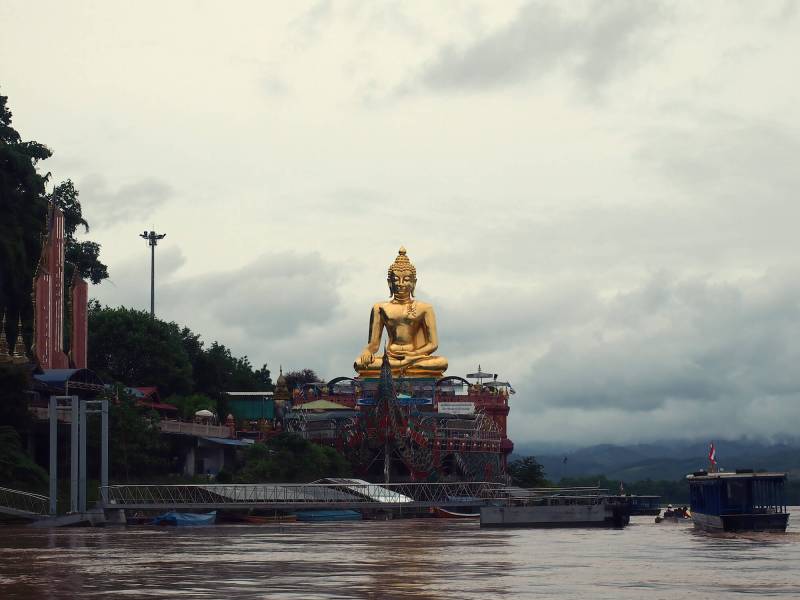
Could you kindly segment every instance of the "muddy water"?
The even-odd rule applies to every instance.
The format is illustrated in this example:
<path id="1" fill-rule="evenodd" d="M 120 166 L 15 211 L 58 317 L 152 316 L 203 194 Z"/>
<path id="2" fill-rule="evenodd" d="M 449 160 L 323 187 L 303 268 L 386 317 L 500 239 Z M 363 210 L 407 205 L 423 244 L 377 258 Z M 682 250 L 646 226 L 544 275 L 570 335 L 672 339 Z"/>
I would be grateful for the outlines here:
<path id="1" fill-rule="evenodd" d="M 193 529 L 125 528 L 41 530 L 0 526 L 0 598 L 197 598 L 220 599 L 259 598 L 428 598 L 432 599 L 491 598 L 663 598 L 673 600 L 683 598 L 780 597 L 800 599 L 800 509 L 794 508 L 788 533 L 713 536 L 697 532 L 685 524 L 654 525 L 652 517 L 635 517 L 625 530 L 480 530 L 477 524 L 434 519 L 379 522 L 219 526 Z"/>

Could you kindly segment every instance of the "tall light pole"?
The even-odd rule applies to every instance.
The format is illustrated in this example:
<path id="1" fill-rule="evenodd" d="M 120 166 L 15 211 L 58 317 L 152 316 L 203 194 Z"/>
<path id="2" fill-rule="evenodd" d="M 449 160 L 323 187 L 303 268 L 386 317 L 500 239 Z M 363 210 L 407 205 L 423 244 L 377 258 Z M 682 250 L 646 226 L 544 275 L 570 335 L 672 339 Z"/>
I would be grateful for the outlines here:
<path id="1" fill-rule="evenodd" d="M 139 236 L 146 240 L 147 240 L 151 250 L 151 319 L 154 319 L 154 252 L 158 241 L 166 237 L 166 234 L 158 234 L 154 231 L 145 231 Z"/>

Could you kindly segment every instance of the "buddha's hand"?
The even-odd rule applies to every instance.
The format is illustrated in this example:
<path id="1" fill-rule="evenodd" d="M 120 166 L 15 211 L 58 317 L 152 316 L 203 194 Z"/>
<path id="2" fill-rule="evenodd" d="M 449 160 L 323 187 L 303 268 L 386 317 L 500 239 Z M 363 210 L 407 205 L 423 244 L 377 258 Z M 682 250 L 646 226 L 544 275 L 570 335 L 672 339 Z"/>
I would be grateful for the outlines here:
<path id="1" fill-rule="evenodd" d="M 359 358 L 359 364 L 364 368 L 365 368 L 374 362 L 374 355 L 368 349 L 363 351 Z"/>

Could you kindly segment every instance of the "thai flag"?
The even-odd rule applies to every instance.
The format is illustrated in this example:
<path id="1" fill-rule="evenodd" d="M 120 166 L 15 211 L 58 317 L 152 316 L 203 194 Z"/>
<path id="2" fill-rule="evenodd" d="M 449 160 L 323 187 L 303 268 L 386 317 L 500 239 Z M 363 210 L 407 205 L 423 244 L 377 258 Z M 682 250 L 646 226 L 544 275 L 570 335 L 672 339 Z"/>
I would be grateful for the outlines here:
<path id="1" fill-rule="evenodd" d="M 710 462 L 712 465 L 716 465 L 716 453 L 715 448 L 713 442 L 711 442 L 709 448 L 709 453 L 708 457 Z"/>

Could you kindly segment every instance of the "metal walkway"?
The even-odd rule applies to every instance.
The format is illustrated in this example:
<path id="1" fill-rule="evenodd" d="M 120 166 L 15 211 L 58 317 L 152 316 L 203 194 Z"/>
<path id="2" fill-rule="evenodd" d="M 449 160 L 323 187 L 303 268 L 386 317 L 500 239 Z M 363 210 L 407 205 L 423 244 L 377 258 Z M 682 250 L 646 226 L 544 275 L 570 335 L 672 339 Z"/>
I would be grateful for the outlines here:
<path id="1" fill-rule="evenodd" d="M 38 494 L 0 487 L 0 514 L 2 514 L 34 520 L 42 519 L 48 516 L 49 506 L 49 498 Z"/>
<path id="2" fill-rule="evenodd" d="M 234 509 L 267 508 L 281 510 L 316 509 L 411 509 L 432 507 L 482 506 L 490 499 L 502 496 L 503 484 L 482 482 L 373 484 L 360 480 L 338 479 L 322 483 L 300 484 L 174 485 L 112 485 L 101 489 L 101 496 L 107 499 L 103 506 L 107 509 L 165 510 L 170 509 Z"/>

